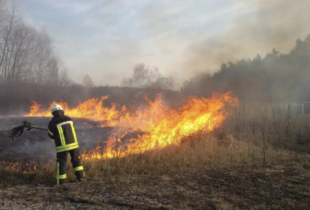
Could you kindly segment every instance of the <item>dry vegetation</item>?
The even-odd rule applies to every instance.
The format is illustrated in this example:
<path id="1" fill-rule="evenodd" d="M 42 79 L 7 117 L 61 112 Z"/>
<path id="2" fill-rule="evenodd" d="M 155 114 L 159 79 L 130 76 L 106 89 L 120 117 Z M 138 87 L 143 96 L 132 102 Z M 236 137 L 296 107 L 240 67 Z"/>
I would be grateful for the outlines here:
<path id="1" fill-rule="evenodd" d="M 101 161 L 92 161 L 84 163 L 88 179 L 82 183 L 76 183 L 70 164 L 68 164 L 69 178 L 69 184 L 61 187 L 47 187 L 53 185 L 55 181 L 55 167 L 52 161 L 31 175 L 1 170 L 1 184 L 4 188 L 0 193 L 5 199 L 3 206 L 13 205 L 12 201 L 17 201 L 22 204 L 18 207 L 45 208 L 61 209 L 67 207 L 86 209 L 90 208 L 97 209 L 307 209 L 310 199 L 310 177 L 309 173 L 310 165 L 308 129 L 309 117 L 288 117 L 272 119 L 266 115 L 255 116 L 236 114 L 226 120 L 223 126 L 211 133 L 206 134 L 202 132 L 183 138 L 182 144 L 178 146 L 171 146 L 161 150 L 156 150 L 123 158 L 117 158 Z M 26 196 L 40 194 L 35 201 Z M 18 183 L 19 186 L 7 188 Z"/>

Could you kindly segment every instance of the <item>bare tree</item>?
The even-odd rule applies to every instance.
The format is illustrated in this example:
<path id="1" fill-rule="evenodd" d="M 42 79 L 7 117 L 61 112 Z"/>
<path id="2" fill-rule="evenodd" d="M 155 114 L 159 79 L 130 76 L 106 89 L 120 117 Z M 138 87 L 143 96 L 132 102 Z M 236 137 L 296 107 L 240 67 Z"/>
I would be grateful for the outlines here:
<path id="1" fill-rule="evenodd" d="M 134 72 L 132 77 L 130 78 L 124 78 L 122 82 L 122 85 L 130 87 L 140 87 L 138 88 L 146 87 L 163 88 L 168 89 L 173 87 L 173 82 L 174 84 L 172 77 L 163 77 L 157 68 L 153 69 L 151 69 L 147 68 L 144 64 L 139 64 L 134 68 Z"/>
<path id="2" fill-rule="evenodd" d="M 0 80 L 0 84 L 11 85 L 22 83 L 44 84 L 56 86 L 59 85 L 67 85 L 71 82 L 69 81 L 67 71 L 63 65 L 60 58 L 55 53 L 53 49 L 51 40 L 47 33 L 44 30 L 38 31 L 33 28 L 26 25 L 21 18 L 16 15 L 15 5 L 10 9 L 0 0 Z"/>
<path id="3" fill-rule="evenodd" d="M 32 73 L 33 77 L 31 82 L 37 84 L 46 84 L 47 81 L 48 83 L 49 77 L 48 73 L 49 65 L 49 61 L 54 55 L 53 50 L 51 46 L 51 40 L 48 34 L 43 30 L 38 34 L 38 35 L 36 39 L 37 47 L 37 49 L 32 60 Z"/>
<path id="4" fill-rule="evenodd" d="M 63 67 L 62 69 L 61 67 L 61 70 L 59 74 L 59 81 L 58 85 L 61 86 L 68 86 L 72 84 L 72 82 L 69 78 L 67 68 Z"/>
<path id="5" fill-rule="evenodd" d="M 8 71 L 8 60 L 10 51 L 9 46 L 10 48 L 10 42 L 12 38 L 12 34 L 13 26 L 14 23 L 16 18 L 15 13 L 15 8 L 13 7 L 11 12 L 6 8 L 2 0 L 1 5 L 1 10 L 2 8 L 1 15 L 1 43 L 0 60 L 0 64 L 1 78 L 0 82 L 5 83 L 3 84 L 7 83 Z"/>
<path id="6" fill-rule="evenodd" d="M 84 76 L 83 79 L 83 85 L 87 88 L 92 88 L 94 86 L 93 83 L 93 82 L 90 76 L 88 74 Z"/>
<path id="7" fill-rule="evenodd" d="M 173 88 L 174 84 L 174 81 L 172 77 L 160 77 L 156 80 L 155 85 L 159 88 L 169 89 Z"/>
<path id="8" fill-rule="evenodd" d="M 144 64 L 140 64 L 138 65 L 134 68 L 133 81 L 140 89 L 147 81 L 148 73 L 149 73 L 147 68 L 146 68 Z"/>
<path id="9" fill-rule="evenodd" d="M 89 93 L 91 88 L 94 86 L 93 83 L 93 82 L 90 76 L 88 74 L 84 76 L 83 79 L 83 84 L 85 88 L 86 92 L 85 91 L 86 96 L 86 100 L 89 96 Z"/>

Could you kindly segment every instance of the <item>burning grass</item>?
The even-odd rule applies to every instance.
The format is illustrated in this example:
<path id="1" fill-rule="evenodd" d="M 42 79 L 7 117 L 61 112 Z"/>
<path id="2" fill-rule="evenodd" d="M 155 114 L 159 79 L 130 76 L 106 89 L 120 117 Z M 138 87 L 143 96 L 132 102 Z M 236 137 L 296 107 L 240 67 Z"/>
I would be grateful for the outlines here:
<path id="1" fill-rule="evenodd" d="M 162 101 L 160 94 L 153 102 L 145 97 L 148 106 L 141 109 L 137 109 L 133 111 L 128 111 L 126 106 L 122 106 L 121 110 L 117 110 L 114 103 L 110 109 L 101 105 L 106 96 L 99 101 L 98 99 L 92 99 L 80 104 L 76 108 L 71 108 L 65 103 L 61 102 L 66 114 L 72 117 L 80 117 L 102 122 L 101 126 L 112 125 L 116 127 L 109 137 L 107 143 L 103 152 L 96 151 L 92 154 L 85 153 L 82 157 L 86 160 L 95 159 L 104 159 L 118 157 L 123 157 L 134 154 L 141 153 L 156 149 L 162 149 L 171 145 L 179 145 L 183 137 L 194 134 L 199 131 L 210 132 L 221 125 L 229 113 L 227 108 L 237 106 L 238 100 L 232 96 L 231 91 L 223 94 L 214 94 L 210 99 L 193 97 L 189 97 L 178 110 L 171 109 Z M 30 113 L 25 116 L 43 116 L 50 115 L 49 110 L 39 112 L 40 105 L 34 103 Z M 141 135 L 128 139 L 125 146 L 120 141 L 131 132 L 141 132 Z M 121 143 L 121 147 L 117 146 Z"/>
<path id="2" fill-rule="evenodd" d="M 135 154 L 124 157 L 117 157 L 110 159 L 84 161 L 84 165 L 88 179 L 99 180 L 113 178 L 124 175 L 128 176 L 143 175 L 156 175 L 160 176 L 187 173 L 193 173 L 206 170 L 243 171 L 261 171 L 274 169 L 283 167 L 287 164 L 296 163 L 301 166 L 309 163 L 310 159 L 309 155 L 281 149 L 276 149 L 270 145 L 262 145 L 236 140 L 231 136 L 223 141 L 215 137 L 215 134 L 195 133 L 197 134 L 184 138 L 180 145 L 172 145 L 162 149 L 156 149 L 143 153 Z M 34 183 L 55 184 L 55 163 L 51 161 L 38 170 L 31 173 L 24 174 L 11 171 L 6 171 L 2 176 L 2 184 L 7 186 L 17 184 Z M 75 177 L 70 163 L 68 160 L 67 169 L 69 182 L 75 182 Z"/>
<path id="3" fill-rule="evenodd" d="M 214 95 L 211 99 L 190 98 L 179 110 L 173 110 L 163 104 L 159 96 L 154 102 L 147 99 L 149 106 L 143 109 L 139 109 L 133 112 L 128 112 L 126 107 L 122 107 L 121 111 L 114 112 L 117 118 L 100 118 L 107 111 L 112 113 L 117 110 L 114 105 L 110 108 L 102 107 L 102 100 L 91 100 L 81 104 L 76 108 L 70 108 L 65 104 L 69 114 L 80 113 L 89 118 L 106 124 L 107 120 L 116 126 L 112 131 L 106 142 L 98 142 L 96 149 L 85 150 L 82 156 L 88 179 L 102 179 L 113 176 L 132 175 L 156 175 L 188 173 L 210 169 L 231 171 L 264 170 L 285 165 L 292 162 L 307 166 L 309 162 L 309 131 L 308 127 L 309 117 L 298 117 L 292 118 L 280 117 L 276 119 L 258 112 L 253 116 L 242 114 L 236 111 L 236 100 L 230 93 Z M 27 171 L 27 181 L 33 183 L 46 183 L 53 184 L 55 180 L 55 163 L 51 161 L 46 164 L 38 165 L 38 170 L 31 172 Z M 1 168 L 6 171 L 0 185 L 9 185 L 20 184 L 18 180 L 12 181 L 8 174 L 16 174 L 15 166 L 9 169 Z M 68 180 L 72 182 L 75 178 L 68 160 Z M 32 108 L 31 115 L 42 115 L 38 108 Z M 228 110 L 235 110 L 234 114 L 230 115 Z M 84 114 L 84 108 L 92 110 Z M 20 174 L 25 170 L 19 170 Z M 128 134 L 136 133 L 132 136 Z"/>
<path id="4" fill-rule="evenodd" d="M 224 145 L 219 143 L 218 139 L 211 135 L 196 135 L 187 137 L 181 145 L 173 145 L 161 150 L 154 150 L 134 155 L 127 156 L 123 158 L 118 157 L 101 161 L 90 161 L 85 163 L 86 168 L 88 171 L 88 176 L 95 178 L 99 178 L 103 175 L 119 175 L 128 174 L 135 175 L 139 174 L 144 175 L 149 175 L 180 174 L 189 172 L 202 171 L 207 169 L 226 170 L 248 170 L 255 169 L 260 170 L 269 167 L 273 164 L 292 161 L 295 154 L 293 152 L 285 151 L 279 151 L 272 149 L 265 150 L 260 146 L 254 145 L 249 143 L 236 141 L 229 139 L 226 141 L 230 141 L 228 145 Z"/>

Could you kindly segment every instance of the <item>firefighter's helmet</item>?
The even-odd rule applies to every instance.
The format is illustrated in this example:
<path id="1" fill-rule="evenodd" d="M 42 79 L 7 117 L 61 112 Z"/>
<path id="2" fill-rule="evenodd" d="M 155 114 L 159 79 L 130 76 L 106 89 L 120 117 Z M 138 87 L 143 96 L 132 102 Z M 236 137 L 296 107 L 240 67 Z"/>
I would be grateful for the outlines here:
<path id="1" fill-rule="evenodd" d="M 51 113 L 53 113 L 55 111 L 59 110 L 63 110 L 62 106 L 58 104 L 54 104 L 51 109 Z"/>

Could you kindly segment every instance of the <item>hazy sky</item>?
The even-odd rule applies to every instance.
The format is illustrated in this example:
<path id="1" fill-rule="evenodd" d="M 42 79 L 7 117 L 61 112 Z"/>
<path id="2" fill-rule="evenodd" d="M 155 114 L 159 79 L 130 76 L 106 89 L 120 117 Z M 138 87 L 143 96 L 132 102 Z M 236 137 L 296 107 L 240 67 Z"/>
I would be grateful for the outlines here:
<path id="1" fill-rule="evenodd" d="M 83 76 L 89 74 L 96 85 L 119 85 L 123 77 L 128 77 L 132 75 L 133 69 L 136 64 L 143 63 L 151 68 L 157 67 L 163 75 L 175 77 L 177 88 L 181 86 L 184 80 L 200 72 L 215 72 L 223 62 L 235 61 L 244 57 L 251 58 L 255 57 L 257 53 L 263 55 L 275 48 L 284 53 L 290 51 L 293 47 L 297 38 L 303 39 L 310 33 L 309 20 L 310 0 L 304 0 L 149 0 L 15 0 L 21 15 L 28 24 L 39 29 L 44 28 L 51 36 L 54 42 L 55 48 L 69 71 L 70 77 L 77 82 L 81 83 Z"/>

